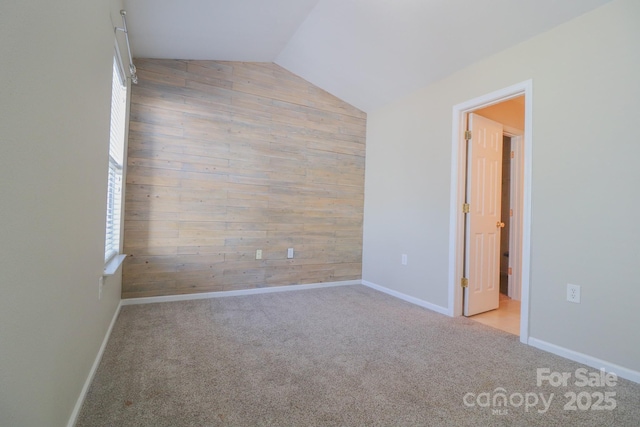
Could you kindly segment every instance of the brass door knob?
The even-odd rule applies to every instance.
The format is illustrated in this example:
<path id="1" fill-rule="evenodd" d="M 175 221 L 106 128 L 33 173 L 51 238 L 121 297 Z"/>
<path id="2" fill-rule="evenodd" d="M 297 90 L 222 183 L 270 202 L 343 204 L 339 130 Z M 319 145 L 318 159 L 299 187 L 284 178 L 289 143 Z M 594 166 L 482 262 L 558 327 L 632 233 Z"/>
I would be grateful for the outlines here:
<path id="1" fill-rule="evenodd" d="M 499 228 L 503 228 L 505 227 L 505 223 L 503 222 L 498 221 L 497 223 L 497 227 Z"/>

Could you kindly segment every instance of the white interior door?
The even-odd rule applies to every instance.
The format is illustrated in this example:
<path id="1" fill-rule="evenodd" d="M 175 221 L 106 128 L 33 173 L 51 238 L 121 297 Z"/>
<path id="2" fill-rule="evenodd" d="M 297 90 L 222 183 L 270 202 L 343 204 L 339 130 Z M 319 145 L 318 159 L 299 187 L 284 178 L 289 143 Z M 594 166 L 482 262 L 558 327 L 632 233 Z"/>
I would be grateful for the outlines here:
<path id="1" fill-rule="evenodd" d="M 498 308 L 499 302 L 500 233 L 502 228 L 501 215 L 501 185 L 503 128 L 501 124 L 471 113 L 468 128 L 471 132 L 471 138 L 468 142 L 467 199 L 470 209 L 466 217 L 465 255 L 466 259 L 465 276 L 469 279 L 464 294 L 464 316 L 470 316 Z"/>

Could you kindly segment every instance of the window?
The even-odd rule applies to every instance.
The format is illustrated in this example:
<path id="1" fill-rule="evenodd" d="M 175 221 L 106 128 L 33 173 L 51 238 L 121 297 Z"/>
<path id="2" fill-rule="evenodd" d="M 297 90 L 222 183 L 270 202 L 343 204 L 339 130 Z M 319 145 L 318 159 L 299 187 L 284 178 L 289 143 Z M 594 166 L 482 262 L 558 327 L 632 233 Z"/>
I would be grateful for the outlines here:
<path id="1" fill-rule="evenodd" d="M 116 57 L 114 57 L 112 84 L 111 118 L 108 172 L 108 188 L 106 222 L 105 257 L 106 264 L 119 253 L 120 245 L 122 194 L 122 184 L 123 171 L 127 91 L 126 82 L 121 71 Z"/>

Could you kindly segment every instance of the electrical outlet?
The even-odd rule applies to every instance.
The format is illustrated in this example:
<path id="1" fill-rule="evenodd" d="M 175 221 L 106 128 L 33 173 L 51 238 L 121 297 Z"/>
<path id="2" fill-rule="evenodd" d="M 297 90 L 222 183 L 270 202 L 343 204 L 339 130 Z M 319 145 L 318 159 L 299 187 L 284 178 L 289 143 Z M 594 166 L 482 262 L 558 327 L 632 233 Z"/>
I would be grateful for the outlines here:
<path id="1" fill-rule="evenodd" d="M 402 254 L 401 259 L 401 263 L 406 266 L 408 263 L 408 261 L 407 254 Z"/>
<path id="2" fill-rule="evenodd" d="M 104 276 L 100 276 L 99 279 L 99 295 L 99 300 L 101 300 L 102 296 L 104 281 Z"/>
<path id="3" fill-rule="evenodd" d="M 287 254 L 287 258 L 290 259 L 294 258 L 294 249 L 292 248 L 288 248 Z"/>
<path id="4" fill-rule="evenodd" d="M 255 259 L 257 260 L 261 260 L 262 258 L 262 250 L 258 249 L 257 251 L 256 249 L 256 257 Z"/>
<path id="5" fill-rule="evenodd" d="M 580 303 L 580 292 L 581 288 L 579 285 L 567 284 L 567 301 L 575 303 Z"/>

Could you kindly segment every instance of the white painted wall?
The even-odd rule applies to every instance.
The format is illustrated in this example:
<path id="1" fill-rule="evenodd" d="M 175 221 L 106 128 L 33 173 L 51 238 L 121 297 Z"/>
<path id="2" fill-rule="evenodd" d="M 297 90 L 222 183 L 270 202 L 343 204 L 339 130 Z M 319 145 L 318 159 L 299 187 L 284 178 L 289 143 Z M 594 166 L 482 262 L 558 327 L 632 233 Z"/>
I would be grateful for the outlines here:
<path id="1" fill-rule="evenodd" d="M 110 14 L 119 18 L 120 1 L 101 0 L 97 1 L 67 0 L 63 2 L 1 2 L 0 15 L 0 242 L 0 426 L 62 426 L 67 424 L 120 299 L 120 276 L 115 276 L 106 283 L 102 300 L 98 301 L 98 279 L 104 267 L 104 238 L 112 60 L 115 38 Z"/>
<path id="2" fill-rule="evenodd" d="M 640 3 L 636 0 L 617 0 L 515 47 L 488 58 L 368 115 L 363 268 L 363 279 L 441 306 L 447 306 L 448 261 L 452 106 L 528 79 L 533 79 L 533 139 L 531 301 L 530 337 L 640 372 L 640 320 L 637 266 L 640 262 L 639 231 L 635 217 L 640 208 L 638 195 L 640 145 L 633 136 L 634 124 L 640 116 L 640 25 Z M 565 302 L 567 282 L 582 285 L 582 304 Z M 403 267 L 400 262 L 401 253 L 408 253 L 410 263 Z"/>

